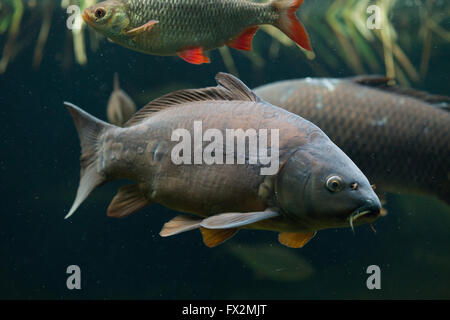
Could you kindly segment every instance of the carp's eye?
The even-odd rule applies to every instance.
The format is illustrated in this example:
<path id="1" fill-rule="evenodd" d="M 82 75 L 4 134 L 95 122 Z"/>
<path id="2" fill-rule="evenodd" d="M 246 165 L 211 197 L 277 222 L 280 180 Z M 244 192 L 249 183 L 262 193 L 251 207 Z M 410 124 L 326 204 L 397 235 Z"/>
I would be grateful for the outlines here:
<path id="1" fill-rule="evenodd" d="M 104 17 L 106 13 L 104 9 L 102 8 L 97 8 L 95 11 L 95 16 L 96 18 L 100 18 Z"/>
<path id="2" fill-rule="evenodd" d="M 326 187 L 329 191 L 334 192 L 338 192 L 342 190 L 343 186 L 343 182 L 341 177 L 337 176 L 329 176 L 331 177 L 327 178 L 326 185 Z"/>

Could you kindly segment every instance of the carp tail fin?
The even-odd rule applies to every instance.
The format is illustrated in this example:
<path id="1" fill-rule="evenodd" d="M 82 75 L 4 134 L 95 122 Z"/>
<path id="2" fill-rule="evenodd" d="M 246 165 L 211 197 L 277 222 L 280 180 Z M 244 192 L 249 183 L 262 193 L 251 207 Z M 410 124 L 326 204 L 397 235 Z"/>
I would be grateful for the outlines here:
<path id="1" fill-rule="evenodd" d="M 104 129 L 111 127 L 113 126 L 96 118 L 71 103 L 65 102 L 64 104 L 70 113 L 74 121 L 79 136 L 81 148 L 80 167 L 80 181 L 75 200 L 65 219 L 69 218 L 96 187 L 107 181 L 102 174 L 98 172 L 97 165 L 97 145 L 98 137 Z"/>

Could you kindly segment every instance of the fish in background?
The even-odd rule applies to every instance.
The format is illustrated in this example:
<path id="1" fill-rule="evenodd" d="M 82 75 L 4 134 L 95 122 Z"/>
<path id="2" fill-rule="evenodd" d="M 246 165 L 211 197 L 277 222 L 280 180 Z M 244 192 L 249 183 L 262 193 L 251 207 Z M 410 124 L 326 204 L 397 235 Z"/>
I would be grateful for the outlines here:
<path id="1" fill-rule="evenodd" d="M 428 195 L 435 196 L 450 206 L 450 126 L 449 97 L 434 95 L 421 91 L 388 85 L 388 79 L 376 76 L 360 76 L 353 78 L 336 79 L 332 78 L 309 78 L 276 82 L 256 88 L 255 93 L 267 101 L 307 119 L 319 126 L 358 166 L 376 186 L 376 191 L 381 198 L 385 192 Z"/>
<path id="2" fill-rule="evenodd" d="M 107 0 L 94 5 L 86 9 L 83 14 L 83 19 L 88 25 L 114 42 L 130 49 L 149 54 L 165 56 L 177 55 L 187 62 L 194 64 L 210 63 L 209 59 L 203 51 L 211 50 L 227 45 L 233 48 L 250 51 L 253 37 L 261 24 L 269 24 L 278 28 L 305 50 L 311 51 L 311 45 L 306 31 L 295 15 L 303 0 L 275 0 L 265 3 L 256 3 L 246 0 Z"/>
<path id="3" fill-rule="evenodd" d="M 123 126 L 131 117 L 136 111 L 136 107 L 134 101 L 120 88 L 119 81 L 118 73 L 114 73 L 114 90 L 111 95 L 108 102 L 107 109 L 107 118 L 109 122 L 117 126 Z"/>
<path id="4" fill-rule="evenodd" d="M 254 245 L 244 245 L 240 244 L 227 247 L 228 252 L 243 262 L 245 266 L 252 270 L 256 278 L 261 278 L 274 281 L 285 282 L 301 282 L 309 279 L 314 275 L 315 270 L 311 263 L 308 261 L 297 252 L 284 247 L 258 244 Z"/>
<path id="5" fill-rule="evenodd" d="M 81 140 L 80 182 L 75 201 L 66 217 L 70 217 L 95 188 L 109 181 L 122 178 L 136 182 L 120 188 L 108 208 L 108 216 L 124 217 L 153 203 L 158 203 L 175 210 L 196 215 L 180 215 L 165 224 L 160 234 L 164 237 L 199 228 L 205 244 L 211 248 L 232 237 L 241 228 L 279 231 L 279 241 L 286 246 L 300 248 L 315 235 L 317 230 L 350 226 L 371 223 L 380 216 L 381 205 L 368 180 L 353 162 L 314 124 L 294 114 L 263 101 L 238 79 L 228 74 L 220 73 L 216 76 L 217 87 L 177 91 L 152 101 L 134 115 L 122 129 L 97 119 L 70 103 L 65 103 L 73 118 Z M 212 150 L 223 163 L 176 164 L 173 160 L 174 147 L 179 143 L 171 138 L 174 131 L 184 130 L 190 134 L 189 138 L 182 138 L 190 142 L 193 136 L 194 142 L 188 158 L 195 157 L 195 121 L 201 121 L 202 132 L 212 129 L 226 137 L 228 129 L 255 130 L 258 134 L 261 129 L 271 131 L 271 139 L 266 136 L 267 150 L 279 150 L 275 154 L 279 160 L 275 174 L 261 175 L 261 168 L 266 167 L 261 161 L 253 162 L 248 160 L 254 156 L 247 144 L 243 164 L 227 164 L 224 158 L 236 159 L 244 154 L 239 154 L 237 146 L 230 150 L 228 145 L 220 145 Z M 272 142 L 272 129 L 278 130 L 278 140 Z M 203 148 L 212 146 L 203 142 Z"/>

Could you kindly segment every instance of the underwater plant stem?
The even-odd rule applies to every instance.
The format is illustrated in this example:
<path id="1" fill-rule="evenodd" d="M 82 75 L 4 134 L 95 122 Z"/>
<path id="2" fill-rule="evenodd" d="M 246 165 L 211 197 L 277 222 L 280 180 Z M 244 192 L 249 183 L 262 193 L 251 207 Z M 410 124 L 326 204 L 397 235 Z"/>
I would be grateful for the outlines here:
<path id="1" fill-rule="evenodd" d="M 33 64 L 33 68 L 37 69 L 40 65 L 43 57 L 43 53 L 45 45 L 47 41 L 49 33 L 51 27 L 52 19 L 54 8 L 53 2 L 50 0 L 46 0 L 44 4 L 44 15 L 43 20 L 34 53 Z"/>
<path id="2" fill-rule="evenodd" d="M 6 44 L 3 51 L 3 55 L 0 61 L 0 74 L 4 73 L 6 70 L 9 62 L 12 56 L 14 50 L 15 40 L 19 33 L 20 29 L 20 24 L 22 19 L 23 13 L 23 7 L 22 0 L 13 0 L 14 13 L 13 14 L 11 26 L 9 32 L 9 36 Z"/>

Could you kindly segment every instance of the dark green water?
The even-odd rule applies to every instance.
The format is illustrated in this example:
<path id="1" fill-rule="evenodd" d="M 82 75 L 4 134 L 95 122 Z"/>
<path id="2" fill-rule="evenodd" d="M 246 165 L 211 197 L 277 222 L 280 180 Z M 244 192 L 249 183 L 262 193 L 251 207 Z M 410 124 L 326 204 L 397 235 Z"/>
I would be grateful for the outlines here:
<path id="1" fill-rule="evenodd" d="M 119 73 L 123 89 L 141 106 L 151 98 L 174 89 L 215 85 L 214 74 L 226 70 L 217 50 L 211 52 L 211 65 L 192 66 L 177 58 L 149 56 L 131 51 L 105 41 L 95 53 L 88 50 L 88 63 L 85 67 L 74 64 L 67 70 L 62 69 L 62 44 L 66 38 L 65 13 L 56 8 L 43 62 L 38 71 L 31 68 L 33 46 L 26 46 L 0 77 L 0 112 L 1 126 L 0 191 L 2 201 L 0 231 L 0 299 L 76 299 L 80 298 L 113 299 L 182 299 L 255 298 L 290 299 L 431 298 L 450 298 L 450 208 L 434 199 L 424 197 L 389 195 L 387 207 L 389 214 L 375 223 L 376 235 L 367 226 L 357 227 L 354 235 L 349 228 L 322 231 L 302 249 L 286 249 L 278 244 L 276 233 L 264 231 L 243 231 L 225 244 L 211 249 L 204 246 L 198 231 L 162 239 L 158 234 L 163 224 L 177 213 L 156 204 L 124 219 L 111 219 L 106 216 L 106 208 L 122 182 L 110 183 L 95 191 L 69 221 L 63 219 L 74 199 L 79 177 L 79 141 L 70 115 L 62 104 L 63 100 L 73 102 L 99 118 L 105 119 L 105 108 L 111 90 L 114 71 Z M 272 40 L 266 33 L 258 32 L 254 48 L 265 59 L 265 66 L 256 71 L 245 56 L 236 51 L 232 52 L 241 79 L 251 88 L 278 80 L 324 75 L 339 77 L 354 75 L 353 71 L 343 62 L 333 69 L 319 57 L 311 63 L 295 48 L 281 48 L 278 57 L 270 59 L 267 53 Z M 237 255 L 229 247 L 240 246 L 270 246 L 289 251 L 298 256 L 315 271 L 305 279 L 284 281 L 276 275 L 283 270 L 299 270 L 282 259 L 269 277 Z M 412 85 L 417 88 L 440 94 L 449 94 L 450 45 L 439 43 L 432 47 L 433 59 L 423 80 Z M 81 269 L 82 290 L 68 290 L 66 286 L 66 267 L 77 264 Z M 376 264 L 381 268 L 381 290 L 368 290 L 366 286 L 366 267 Z M 420 46 L 413 43 L 407 53 L 416 67 L 420 62 Z M 6 36 L 0 36 L 0 45 L 5 44 Z M 331 39 L 330 49 L 338 41 Z M 32 30 L 21 29 L 22 35 Z M 320 17 L 321 11 L 317 10 L 313 13 Z M 313 47 L 315 33 L 311 32 Z"/>

